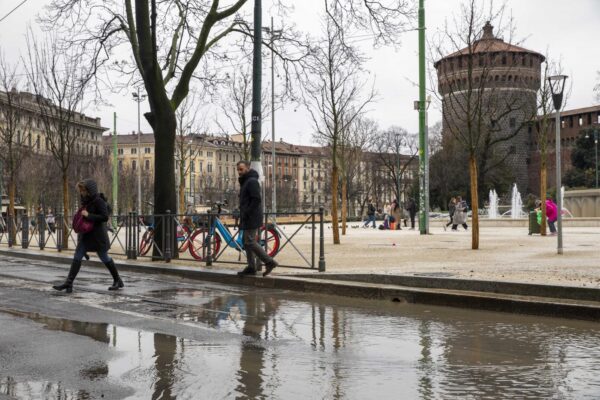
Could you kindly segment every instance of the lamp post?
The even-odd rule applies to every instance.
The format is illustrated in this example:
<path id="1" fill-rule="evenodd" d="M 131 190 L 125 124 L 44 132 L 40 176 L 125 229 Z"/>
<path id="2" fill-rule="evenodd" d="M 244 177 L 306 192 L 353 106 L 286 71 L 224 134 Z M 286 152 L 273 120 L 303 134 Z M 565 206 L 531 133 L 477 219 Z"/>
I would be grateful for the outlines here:
<path id="1" fill-rule="evenodd" d="M 592 124 L 593 128 L 594 139 L 595 155 L 595 188 L 597 189 L 599 188 L 599 184 L 598 157 L 598 139 L 599 133 L 598 131 L 600 124 L 594 123 L 596 124 Z M 587 133 L 585 137 L 589 140 L 589 133 Z"/>
<path id="2" fill-rule="evenodd" d="M 273 24 L 273 17 L 271 17 L 271 27 L 265 27 L 261 29 L 270 35 L 271 59 L 271 118 L 272 152 L 272 162 L 275 166 L 275 159 L 276 155 L 275 146 L 275 100 L 274 77 L 275 79 L 274 70 L 274 53 L 273 48 L 274 40 L 280 37 L 282 30 L 274 30 Z M 272 212 L 277 212 L 276 199 L 276 188 L 277 187 L 273 186 L 272 193 Z M 273 167 L 273 180 L 275 180 L 275 170 Z"/>
<path id="3" fill-rule="evenodd" d="M 138 106 L 138 120 L 137 143 L 138 162 L 137 185 L 138 198 L 137 205 L 137 212 L 142 214 L 141 199 L 141 139 L 140 116 L 141 116 L 140 109 L 141 102 L 145 101 L 146 95 L 144 94 L 140 95 L 140 91 L 139 86 L 136 92 L 132 92 L 133 100 L 137 102 Z"/>
<path id="4" fill-rule="evenodd" d="M 560 112 L 562 105 L 565 82 L 568 76 L 564 75 L 557 75 L 548 77 L 549 84 L 551 91 L 555 113 L 555 128 L 556 134 L 555 138 L 556 168 L 556 183 L 557 203 L 558 207 L 557 214 L 557 228 L 558 232 L 557 239 L 557 254 L 563 254 L 562 220 L 562 200 L 561 189 L 562 185 L 561 176 L 561 161 Z"/>
<path id="5" fill-rule="evenodd" d="M 401 200 L 400 197 L 400 167 L 401 169 L 400 156 L 401 137 L 400 133 L 396 133 L 395 136 L 396 140 L 395 143 L 397 160 L 396 179 L 396 187 L 397 199 L 399 205 Z"/>

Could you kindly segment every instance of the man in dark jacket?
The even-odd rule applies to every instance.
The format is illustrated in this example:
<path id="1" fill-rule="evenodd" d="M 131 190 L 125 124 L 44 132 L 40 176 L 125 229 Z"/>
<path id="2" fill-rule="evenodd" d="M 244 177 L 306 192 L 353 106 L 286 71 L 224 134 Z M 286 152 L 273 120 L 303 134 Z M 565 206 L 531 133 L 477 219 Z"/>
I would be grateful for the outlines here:
<path id="1" fill-rule="evenodd" d="M 414 230 L 415 228 L 415 219 L 417 212 L 417 206 L 415 201 L 413 198 L 409 198 L 407 202 L 406 208 L 409 214 L 411 222 L 411 228 L 409 229 Z"/>
<path id="2" fill-rule="evenodd" d="M 263 218 L 261 192 L 258 173 L 250 167 L 249 161 L 240 161 L 236 164 L 239 177 L 240 189 L 239 207 L 240 211 L 240 227 L 243 231 L 243 242 L 247 257 L 248 265 L 244 270 L 239 272 L 239 276 L 256 274 L 256 256 L 265 264 L 265 271 L 262 276 L 267 276 L 278 264 L 265 251 L 256 241 L 257 232 L 263 223 Z"/>

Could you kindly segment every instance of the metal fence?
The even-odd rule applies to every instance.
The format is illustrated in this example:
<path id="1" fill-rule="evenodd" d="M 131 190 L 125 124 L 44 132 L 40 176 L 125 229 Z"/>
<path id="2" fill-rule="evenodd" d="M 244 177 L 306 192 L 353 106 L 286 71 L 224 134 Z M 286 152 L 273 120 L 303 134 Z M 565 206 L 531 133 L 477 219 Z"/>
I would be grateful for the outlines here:
<path id="1" fill-rule="evenodd" d="M 125 215 L 111 216 L 108 226 L 111 247 L 109 253 L 133 260 L 140 258 L 168 262 L 174 259 L 184 260 L 211 266 L 217 264 L 246 264 L 241 231 L 237 226 L 237 214 L 210 212 L 191 215 L 164 214 L 140 215 L 133 211 Z M 259 230 L 258 241 L 279 262 L 280 267 L 318 270 L 323 273 L 326 267 L 324 247 L 324 218 L 323 207 L 317 211 L 290 213 L 265 213 L 263 227 Z M 33 218 L 26 215 L 19 218 L 0 218 L 0 245 L 11 247 L 50 249 L 60 252 L 75 249 L 77 245 L 77 235 L 72 228 L 70 216 L 57 215 L 52 218 L 40 213 Z M 310 230 L 308 235 L 302 234 L 305 230 Z"/>

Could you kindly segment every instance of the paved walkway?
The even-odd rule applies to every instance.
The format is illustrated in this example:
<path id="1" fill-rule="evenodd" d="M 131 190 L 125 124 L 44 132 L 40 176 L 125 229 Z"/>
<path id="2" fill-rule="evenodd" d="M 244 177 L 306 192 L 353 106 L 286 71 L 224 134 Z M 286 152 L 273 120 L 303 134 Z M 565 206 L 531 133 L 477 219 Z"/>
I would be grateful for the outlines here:
<path id="1" fill-rule="evenodd" d="M 471 250 L 471 233 L 462 230 L 458 232 L 444 231 L 440 220 L 432 224 L 431 235 L 421 236 L 418 231 L 407 230 L 397 231 L 385 231 L 359 228 L 357 223 L 351 224 L 346 236 L 342 236 L 340 245 L 332 245 L 332 229 L 327 225 L 325 229 L 327 273 L 365 273 L 432 276 L 482 280 L 489 280 L 600 288 L 600 228 L 564 228 L 564 255 L 556 255 L 556 237 L 527 236 L 527 228 L 482 228 L 480 236 L 480 250 Z M 276 258 L 281 264 L 306 265 L 304 261 L 289 244 Z M 294 240 L 295 245 L 304 252 L 306 258 L 310 260 L 311 237 L 309 229 L 301 229 Z M 227 249 L 220 258 L 224 261 L 243 261 L 235 250 Z M 240 265 L 216 263 L 214 269 L 241 269 Z M 281 268 L 273 273 L 280 274 L 306 273 L 306 270 L 285 269 Z M 189 258 L 172 262 L 181 265 L 198 265 Z M 295 230 L 295 226 L 286 226 L 284 232 L 290 236 Z"/>

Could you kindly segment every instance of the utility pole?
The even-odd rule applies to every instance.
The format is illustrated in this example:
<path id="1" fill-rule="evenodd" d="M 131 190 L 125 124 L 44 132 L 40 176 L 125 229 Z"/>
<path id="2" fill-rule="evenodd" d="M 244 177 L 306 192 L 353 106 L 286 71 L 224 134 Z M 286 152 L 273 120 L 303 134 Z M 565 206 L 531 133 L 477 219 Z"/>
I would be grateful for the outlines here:
<path id="1" fill-rule="evenodd" d="M 137 102 L 138 106 L 138 119 L 137 142 L 137 157 L 138 161 L 137 180 L 137 194 L 138 199 L 137 204 L 137 212 L 142 215 L 141 186 L 141 170 L 142 172 L 141 163 L 141 127 L 140 129 L 141 112 L 140 108 L 141 104 L 145 99 L 147 95 L 140 95 L 140 91 L 138 86 L 137 92 L 132 93 L 133 99 Z"/>
<path id="2" fill-rule="evenodd" d="M 272 146 L 271 152 L 272 158 L 272 179 L 271 177 L 272 195 L 271 204 L 272 208 L 272 212 L 277 212 L 277 202 L 276 169 L 275 162 L 276 158 L 275 141 L 275 90 L 274 81 L 275 77 L 274 70 L 274 53 L 273 48 L 275 36 L 281 34 L 282 30 L 274 30 L 274 25 L 273 18 L 271 15 L 271 28 L 263 28 L 264 31 L 270 34 L 271 60 L 271 114 Z"/>
<path id="3" fill-rule="evenodd" d="M 114 122 L 114 126 L 112 142 L 113 148 L 113 154 L 112 189 L 113 207 L 116 214 L 118 214 L 119 210 L 118 205 L 118 165 L 117 142 L 117 115 L 115 111 L 113 115 Z M 116 224 L 116 220 L 114 220 L 112 224 Z"/>
<path id="4" fill-rule="evenodd" d="M 251 132 L 252 139 L 251 148 L 251 166 L 259 175 L 259 180 L 264 190 L 264 176 L 261 161 L 261 142 L 262 138 L 261 125 L 262 121 L 261 104 L 262 76 L 262 58 L 261 54 L 262 34 L 262 9 L 261 0 L 255 0 L 254 15 L 254 31 L 253 54 L 253 75 L 252 86 L 253 90 L 252 97 Z"/>
<path id="5" fill-rule="evenodd" d="M 428 234 L 428 227 L 429 211 L 428 198 L 429 182 L 427 174 L 428 166 L 428 145 L 426 123 L 426 104 L 425 57 L 425 19 L 424 0 L 419 0 L 418 18 L 419 26 L 419 100 L 418 104 L 419 118 L 419 219 L 420 234 Z"/>

